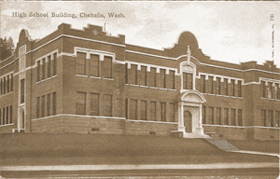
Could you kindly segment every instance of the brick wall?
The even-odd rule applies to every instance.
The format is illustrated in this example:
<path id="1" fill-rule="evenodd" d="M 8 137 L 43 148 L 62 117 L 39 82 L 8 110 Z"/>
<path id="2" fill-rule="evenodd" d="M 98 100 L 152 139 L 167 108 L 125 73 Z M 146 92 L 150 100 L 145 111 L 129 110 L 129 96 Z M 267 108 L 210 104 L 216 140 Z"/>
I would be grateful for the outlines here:
<path id="1" fill-rule="evenodd" d="M 137 121 L 127 120 L 120 118 L 102 118 L 94 117 L 72 116 L 55 116 L 53 117 L 45 118 L 38 120 L 32 120 L 32 132 L 35 133 L 82 133 L 105 134 L 122 134 L 143 135 L 147 135 L 151 134 L 160 135 L 170 135 L 171 131 L 176 130 L 178 126 L 176 125 L 178 124 L 162 123 L 149 122 L 141 121 Z"/>
<path id="2" fill-rule="evenodd" d="M 10 124 L 10 125 L 1 126 L 0 129 L 0 133 L 12 133 L 12 129 L 16 128 L 15 127 L 15 125 L 14 124 Z"/>
<path id="3" fill-rule="evenodd" d="M 204 124 L 204 132 L 207 133 L 211 134 L 213 138 L 220 138 L 230 140 L 279 140 L 279 135 L 280 129 L 278 128 L 273 128 L 247 127 L 248 128 L 242 127 L 236 127 L 232 126 L 230 127 L 214 126 L 205 126 Z"/>
<path id="4" fill-rule="evenodd" d="M 279 135 L 280 129 L 278 128 L 279 129 L 270 128 L 272 129 L 264 128 L 254 128 L 254 139 L 259 140 L 279 140 Z"/>

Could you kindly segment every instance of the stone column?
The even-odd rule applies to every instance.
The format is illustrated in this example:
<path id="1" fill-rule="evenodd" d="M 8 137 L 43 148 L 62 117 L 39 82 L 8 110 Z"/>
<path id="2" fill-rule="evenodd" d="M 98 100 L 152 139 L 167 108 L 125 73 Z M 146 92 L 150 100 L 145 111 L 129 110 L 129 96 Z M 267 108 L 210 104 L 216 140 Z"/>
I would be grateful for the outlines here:
<path id="1" fill-rule="evenodd" d="M 200 104 L 199 109 L 199 128 L 202 128 L 202 104 Z"/>
<path id="2" fill-rule="evenodd" d="M 183 122 L 184 118 L 184 109 L 183 108 L 184 106 L 182 101 L 180 104 L 179 102 L 178 114 L 179 122 L 178 120 L 179 125 L 178 130 L 181 131 L 185 131 L 184 120 Z"/>

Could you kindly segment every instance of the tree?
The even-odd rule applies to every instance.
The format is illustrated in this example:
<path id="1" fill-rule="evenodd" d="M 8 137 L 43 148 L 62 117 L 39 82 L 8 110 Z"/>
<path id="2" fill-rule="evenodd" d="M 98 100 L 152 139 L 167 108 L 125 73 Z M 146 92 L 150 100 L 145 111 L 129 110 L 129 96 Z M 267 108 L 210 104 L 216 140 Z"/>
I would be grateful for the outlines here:
<path id="1" fill-rule="evenodd" d="M 1 42 L 1 51 L 0 56 L 1 54 L 1 60 L 2 60 L 12 55 L 13 55 L 14 51 L 14 45 L 13 40 L 10 36 L 8 40 L 5 36 L 4 39 L 0 38 Z"/>

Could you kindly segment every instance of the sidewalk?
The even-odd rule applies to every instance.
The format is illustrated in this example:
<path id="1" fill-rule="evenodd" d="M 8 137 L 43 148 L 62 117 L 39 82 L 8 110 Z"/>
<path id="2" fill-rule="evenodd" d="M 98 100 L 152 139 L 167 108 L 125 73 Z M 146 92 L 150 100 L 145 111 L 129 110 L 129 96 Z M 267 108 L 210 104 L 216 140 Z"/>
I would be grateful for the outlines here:
<path id="1" fill-rule="evenodd" d="M 165 164 L 158 165 L 65 165 L 43 166 L 4 166 L 0 167 L 0 171 L 84 171 L 117 170 L 174 170 L 174 169 L 178 170 L 183 170 L 190 169 L 188 170 L 197 169 L 233 169 L 256 168 L 278 168 L 280 164 L 276 163 L 218 163 L 214 164 L 180 164 L 164 165 Z"/>
<path id="2" fill-rule="evenodd" d="M 247 151 L 241 150 L 235 151 L 236 150 L 232 151 L 228 151 L 228 152 L 232 152 L 241 153 L 250 154 L 261 155 L 274 156 L 279 158 L 279 163 L 280 161 L 280 154 L 274 153 L 261 152 L 255 151 Z"/>

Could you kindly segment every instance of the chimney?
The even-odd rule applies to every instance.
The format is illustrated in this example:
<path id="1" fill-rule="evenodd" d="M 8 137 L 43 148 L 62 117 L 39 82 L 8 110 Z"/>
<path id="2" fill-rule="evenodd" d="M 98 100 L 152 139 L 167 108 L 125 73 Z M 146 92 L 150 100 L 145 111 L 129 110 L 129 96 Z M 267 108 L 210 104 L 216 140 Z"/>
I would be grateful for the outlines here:
<path id="1" fill-rule="evenodd" d="M 103 32 L 107 32 L 107 25 L 108 24 L 104 23 Z"/>

